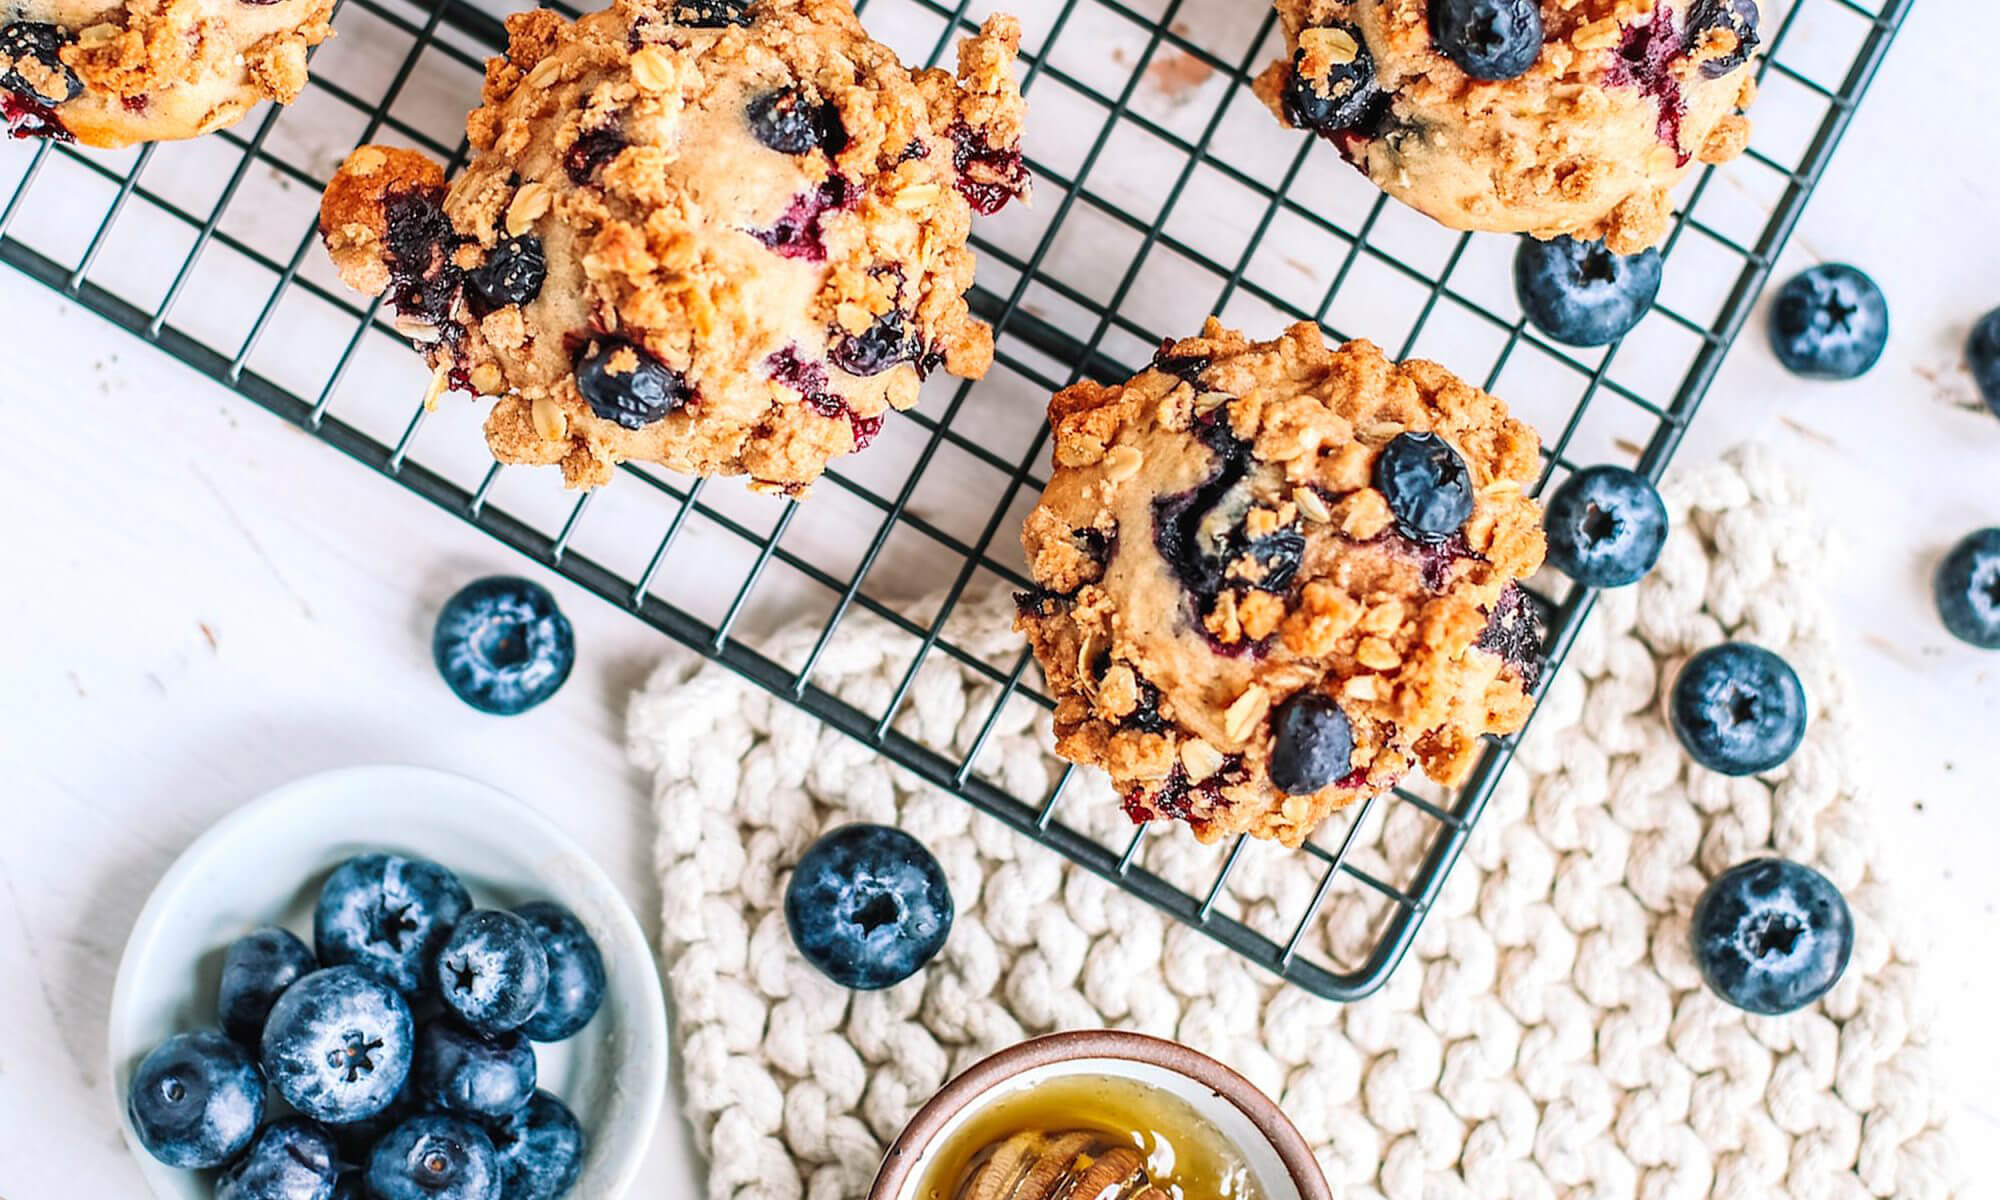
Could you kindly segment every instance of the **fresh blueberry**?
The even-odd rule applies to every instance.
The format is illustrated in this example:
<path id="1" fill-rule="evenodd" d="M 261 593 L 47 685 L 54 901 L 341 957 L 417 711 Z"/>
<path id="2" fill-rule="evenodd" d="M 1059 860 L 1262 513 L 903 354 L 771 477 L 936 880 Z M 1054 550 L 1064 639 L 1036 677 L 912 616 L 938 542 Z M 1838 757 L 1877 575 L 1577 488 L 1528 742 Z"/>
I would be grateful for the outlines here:
<path id="1" fill-rule="evenodd" d="M 685 376 L 640 348 L 623 341 L 611 340 L 598 345 L 577 362 L 575 375 L 580 393 L 596 415 L 631 430 L 643 429 L 685 406 L 695 395 Z"/>
<path id="2" fill-rule="evenodd" d="M 1687 32 L 1690 43 L 1697 46 L 1710 30 L 1725 30 L 1735 36 L 1736 44 L 1729 53 L 1702 62 L 1700 72 L 1708 79 L 1719 79 L 1731 73 L 1750 59 L 1760 43 L 1758 30 L 1759 12 L 1756 0 L 1695 0 L 1689 9 Z"/>
<path id="3" fill-rule="evenodd" d="M 233 1038 L 250 1046 L 258 1043 L 270 1008 L 293 982 L 317 969 L 317 961 L 304 942 L 288 930 L 267 925 L 233 941 L 225 953 L 218 995 L 218 1011 L 223 1029 Z"/>
<path id="4" fill-rule="evenodd" d="M 489 1126 L 502 1177 L 504 1200 L 554 1200 L 568 1192 L 581 1170 L 585 1140 L 579 1121 L 557 1097 L 538 1088 L 522 1108 Z"/>
<path id="5" fill-rule="evenodd" d="M 539 1042 L 562 1041 L 582 1029 L 593 1017 L 605 997 L 606 971 L 599 947 L 578 918 L 566 908 L 553 902 L 539 901 L 520 906 L 513 911 L 534 929 L 548 961 L 548 980 L 539 1007 L 520 1029 L 529 1039 Z"/>
<path id="6" fill-rule="evenodd" d="M 753 135 L 766 147 L 787 155 L 801 156 L 822 148 L 836 155 L 848 140 L 837 109 L 832 103 L 811 99 L 798 87 L 792 86 L 761 94 L 751 100 L 746 111 Z"/>
<path id="7" fill-rule="evenodd" d="M 1769 325 L 1770 344 L 1782 364 L 1794 373 L 1810 379 L 1841 381 L 1860 377 L 1875 366 L 1887 345 L 1891 320 L 1885 296 L 1869 275 L 1845 264 L 1824 264 L 1809 269 L 1787 282 L 1777 293 Z"/>
<path id="8" fill-rule="evenodd" d="M 2000 309 L 1995 309 L 1975 324 L 1967 341 L 1966 356 L 1977 385 L 1987 405 L 1996 415 L 2000 415 Z"/>
<path id="9" fill-rule="evenodd" d="M 1300 692 L 1279 707 L 1272 718 L 1274 738 L 1268 770 L 1272 783 L 1289 795 L 1310 795 L 1332 785 L 1351 773 L 1355 742 L 1350 719 L 1333 699 L 1317 693 Z"/>
<path id="10" fill-rule="evenodd" d="M 921 345 L 906 332 L 903 314 L 893 310 L 878 319 L 863 333 L 842 335 L 832 346 L 829 357 L 833 364 L 852 376 L 872 376 L 917 357 L 921 351 Z"/>
<path id="11" fill-rule="evenodd" d="M 834 830 L 821 837 L 799 861 L 785 892 L 785 913 L 790 935 L 805 959 L 841 986 L 861 990 L 882 989 L 910 977 L 943 947 L 955 915 L 951 894 L 937 860 L 919 841 L 899 829 L 855 823 Z"/>
<path id="12" fill-rule="evenodd" d="M 502 1181 L 496 1152 L 488 1135 L 472 1121 L 447 1115 L 431 1114 L 412 1117 L 398 1126 L 377 1145 L 366 1168 L 367 1191 L 377 1200 L 503 1200 Z"/>
<path id="13" fill-rule="evenodd" d="M 1662 256 L 1653 248 L 1631 256 L 1613 255 L 1600 241 L 1586 242 L 1563 236 L 1546 242 L 1528 236 L 1520 239 L 1514 263 L 1514 279 L 1517 298 L 1529 320 L 1548 337 L 1565 344 L 1587 347 L 1611 344 L 1633 329 L 1652 307 L 1662 282 Z"/>
<path id="14" fill-rule="evenodd" d="M 352 965 L 321 969 L 301 979 L 280 997 L 264 1027 L 260 1055 L 265 1075 L 288 1103 L 305 1115 L 330 1123 L 365 1120 L 392 1104 L 411 1070 L 414 1034 L 410 1009 L 403 996 L 374 975 Z"/>
<path id="15" fill-rule="evenodd" d="M 748 11 L 753 0 L 669 0 L 667 7 L 668 18 L 675 23 L 697 28 L 718 28 L 729 25 L 750 25 L 752 20 Z"/>
<path id="16" fill-rule="evenodd" d="M 472 907 L 469 896 L 453 872 L 430 860 L 374 853 L 349 858 L 333 871 L 322 888 L 314 914 L 314 938 L 319 961 L 329 966 L 351 964 L 365 969 L 408 996 L 428 994 L 434 960 L 458 920 Z"/>
<path id="17" fill-rule="evenodd" d="M 255 1134 L 265 1110 L 265 1080 L 251 1052 L 219 1032 L 205 1031 L 173 1035 L 147 1055 L 132 1075 L 126 1111 L 143 1147 L 158 1160 L 173 1167 L 204 1168 L 222 1165 L 244 1149 Z"/>
<path id="18" fill-rule="evenodd" d="M 275 1121 L 261 1128 L 246 1155 L 231 1166 L 218 1179 L 214 1200 L 333 1200 L 341 1165 L 335 1141 L 325 1128 L 310 1120 L 294 1116 Z"/>
<path id="19" fill-rule="evenodd" d="M 490 715 L 515 716 L 549 699 L 566 682 L 575 661 L 573 629 L 551 594 L 539 584 L 517 577 L 491 576 L 468 584 L 447 601 L 439 613 L 433 636 L 433 660 L 451 691 L 467 704 Z"/>
<path id="20" fill-rule="evenodd" d="M 480 909 L 461 919 L 438 957 L 436 972 L 443 1003 L 470 1028 L 484 1034 L 500 1033 L 518 1027 L 536 1011 L 548 986 L 548 959 L 534 928 L 512 912 Z"/>
<path id="21" fill-rule="evenodd" d="M 1986 528 L 1967 536 L 1943 560 L 1934 578 L 1934 598 L 1941 618 L 1948 631 L 1961 640 L 1980 649 L 2000 650 L 2000 528 Z"/>
<path id="22" fill-rule="evenodd" d="M 1576 582 L 1596 588 L 1622 587 L 1636 582 L 1650 571 L 1660 556 L 1668 529 L 1668 515 L 1655 486 L 1643 476 L 1622 466 L 1598 465 L 1577 472 L 1564 481 L 1546 504 L 1547 561 Z"/>
<path id="23" fill-rule="evenodd" d="M 1437 434 L 1427 433 L 1400 433 L 1379 454 L 1373 472 L 1374 486 L 1384 496 L 1401 532 L 1414 541 L 1440 542 L 1459 532 L 1473 513 L 1474 501 L 1470 472 L 1456 451 Z"/>
<path id="24" fill-rule="evenodd" d="M 1808 717 L 1805 693 L 1795 672 L 1779 655 L 1747 643 L 1727 643 L 1699 652 L 1686 663 L 1675 681 L 1669 703 L 1670 721 L 1685 750 L 1702 767 L 1727 775 L 1742 776 L 1765 772 L 1789 760 L 1804 738 Z"/>
<path id="25" fill-rule="evenodd" d="M 1525 73 L 1535 62 L 1543 46 L 1544 28 L 1538 0 L 1430 0 L 1430 30 L 1435 46 L 1474 79 L 1493 81 L 1513 79 Z"/>
<path id="26" fill-rule="evenodd" d="M 0 76 L 0 89 L 58 104 L 75 99 L 83 90 L 82 80 L 61 60 L 60 50 L 75 39 L 59 25 L 44 22 L 16 21 L 0 27 L 0 60 L 11 64 Z M 62 94 L 49 93 L 42 90 L 53 79 L 60 79 Z M 27 62 L 36 63 L 36 69 L 26 74 L 20 69 Z"/>
<path id="27" fill-rule="evenodd" d="M 1358 27 L 1337 23 L 1326 27 L 1350 38 L 1356 47 L 1353 59 L 1346 63 L 1330 64 L 1324 75 L 1310 76 L 1304 70 L 1308 56 L 1303 50 L 1296 53 L 1281 103 L 1287 121 L 1296 128 L 1327 135 L 1366 124 L 1382 105 L 1384 95 L 1377 83 L 1376 68 L 1372 55 Z"/>
<path id="28" fill-rule="evenodd" d="M 483 263 L 467 272 L 466 280 L 473 292 L 491 309 L 530 303 L 538 296 L 547 276 L 547 259 L 541 240 L 532 234 L 523 234 L 501 242 L 490 252 Z"/>
<path id="29" fill-rule="evenodd" d="M 1725 1002 L 1749 1012 L 1773 1016 L 1795 1011 L 1818 1000 L 1837 982 L 1850 960 L 1854 936 L 1850 911 L 1839 890 L 1819 872 L 1781 858 L 1762 858 L 1735 866 L 1713 880 L 1696 903 L 1690 924 L 1694 957 L 1706 983 Z"/>
<path id="30" fill-rule="evenodd" d="M 419 1033 L 412 1071 L 412 1090 L 420 1104 L 450 1112 L 482 1117 L 505 1116 L 524 1104 L 536 1086 L 537 1064 L 531 1043 L 516 1030 L 488 1037 L 475 1033 L 447 1015 L 430 1020 Z"/>

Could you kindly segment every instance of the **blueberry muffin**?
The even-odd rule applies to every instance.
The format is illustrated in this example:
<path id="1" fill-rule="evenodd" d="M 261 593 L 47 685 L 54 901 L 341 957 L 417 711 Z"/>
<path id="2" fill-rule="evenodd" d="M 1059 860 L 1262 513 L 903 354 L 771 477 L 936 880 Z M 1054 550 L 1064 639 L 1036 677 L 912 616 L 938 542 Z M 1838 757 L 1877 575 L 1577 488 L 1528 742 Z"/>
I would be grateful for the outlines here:
<path id="1" fill-rule="evenodd" d="M 1669 193 L 1695 161 L 1720 164 L 1739 155 L 1748 143 L 1747 109 L 1756 89 L 1748 64 L 1758 44 L 1759 9 L 1752 0 L 1275 0 L 1291 54 L 1268 68 L 1257 81 L 1257 92 L 1285 124 L 1322 135 L 1383 190 L 1452 228 L 1601 240 L 1615 253 L 1636 253 L 1663 240 L 1671 211 Z"/>
<path id="2" fill-rule="evenodd" d="M 1134 820 L 1184 820 L 1204 842 L 1243 832 L 1296 845 L 1336 809 L 1394 786 L 1413 765 L 1445 784 L 1462 780 L 1484 734 L 1515 731 L 1526 719 L 1540 656 L 1536 612 L 1518 582 L 1539 567 L 1545 551 L 1539 511 L 1527 493 L 1539 474 L 1538 438 L 1497 400 L 1429 361 L 1392 362 L 1366 341 L 1329 349 L 1316 326 L 1299 323 L 1273 342 L 1253 343 L 1211 320 L 1199 337 L 1165 345 L 1151 367 L 1122 385 L 1075 384 L 1051 401 L 1055 469 L 1022 534 L 1035 589 L 1018 595 L 1018 628 L 1028 635 L 1052 691 L 1060 755 L 1107 770 Z"/>
<path id="3" fill-rule="evenodd" d="M 330 35 L 331 0 L 0 0 L 0 117 L 13 137 L 46 137 L 112 149 L 138 142 L 193 137 L 233 123 L 262 100 L 290 103 L 306 84 L 306 51 Z"/>
<path id="4" fill-rule="evenodd" d="M 467 121 L 473 160 L 448 188 L 439 165 L 410 151 L 363 146 L 343 165 L 322 199 L 321 234 L 347 284 L 386 297 L 435 370 L 433 393 L 456 387 L 495 398 L 485 431 L 501 462 L 558 465 L 571 487 L 602 485 L 619 461 L 642 460 L 693 474 L 747 474 L 754 489 L 802 495 L 833 457 L 867 447 L 890 408 L 909 408 L 932 369 L 978 379 L 992 363 L 992 335 L 963 301 L 975 264 L 966 244 L 973 213 L 992 213 L 1029 186 L 1019 148 L 1024 107 L 1011 70 L 1020 32 L 1014 19 L 998 15 L 959 47 L 958 73 L 909 70 L 864 31 L 846 0 L 625 0 L 573 23 L 545 10 L 510 15 L 508 53 L 488 61 L 483 104 Z"/>

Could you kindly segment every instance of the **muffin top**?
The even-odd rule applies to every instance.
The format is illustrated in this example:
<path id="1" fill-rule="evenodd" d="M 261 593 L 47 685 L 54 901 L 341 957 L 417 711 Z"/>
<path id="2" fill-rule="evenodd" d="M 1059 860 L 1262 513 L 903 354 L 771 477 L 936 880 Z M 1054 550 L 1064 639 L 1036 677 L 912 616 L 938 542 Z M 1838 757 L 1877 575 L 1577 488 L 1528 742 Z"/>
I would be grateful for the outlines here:
<path id="1" fill-rule="evenodd" d="M 888 410 L 914 404 L 922 375 L 938 367 L 976 379 L 991 365 L 991 331 L 970 316 L 963 298 L 974 268 L 966 243 L 973 213 L 993 211 L 1028 187 L 1018 147 L 1024 110 L 1010 69 L 1020 33 L 1012 18 L 995 17 L 960 47 L 959 73 L 909 70 L 861 28 L 846 0 L 626 0 L 572 22 L 544 9 L 508 17 L 509 51 L 488 62 L 484 105 L 467 119 L 473 159 L 447 189 L 440 169 L 408 151 L 364 146 L 343 167 L 323 199 L 321 232 L 349 285 L 388 296 L 447 386 L 497 396 L 486 437 L 501 461 L 559 464 L 572 486 L 602 484 L 618 461 L 645 460 L 695 474 L 747 474 L 758 488 L 802 494 L 831 458 L 866 446 Z"/>
<path id="2" fill-rule="evenodd" d="M 1535 615 L 1518 582 L 1542 563 L 1540 511 L 1526 493 L 1539 475 L 1538 439 L 1496 399 L 1428 361 L 1392 362 L 1367 341 L 1330 348 L 1314 325 L 1299 323 L 1271 342 L 1252 342 L 1211 320 L 1200 336 L 1164 346 L 1151 367 L 1121 385 L 1076 384 L 1051 401 L 1055 470 L 1022 535 L 1036 590 L 1019 595 L 1017 627 L 1028 633 L 1055 699 L 1059 754 L 1107 770 L 1135 820 L 1182 819 L 1205 841 L 1242 831 L 1296 845 L 1335 809 L 1392 787 L 1414 765 L 1442 783 L 1458 782 L 1470 767 L 1481 734 L 1516 730 L 1526 717 L 1540 657 Z"/>

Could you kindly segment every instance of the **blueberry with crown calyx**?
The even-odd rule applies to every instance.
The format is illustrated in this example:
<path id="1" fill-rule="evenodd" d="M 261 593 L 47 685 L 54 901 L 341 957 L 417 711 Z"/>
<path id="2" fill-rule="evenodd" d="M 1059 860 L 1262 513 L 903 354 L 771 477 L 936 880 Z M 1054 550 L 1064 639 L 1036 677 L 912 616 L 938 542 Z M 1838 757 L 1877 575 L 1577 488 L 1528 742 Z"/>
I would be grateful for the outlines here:
<path id="1" fill-rule="evenodd" d="M 1439 542 L 1461 531 L 1475 508 L 1470 473 L 1460 455 L 1438 435 L 1427 432 L 1398 434 L 1379 454 L 1373 472 L 1374 487 L 1383 495 L 1400 531 L 1417 542 Z"/>
<path id="2" fill-rule="evenodd" d="M 1566 236 L 1544 241 L 1523 235 L 1518 244 L 1514 265 L 1515 294 L 1530 322 L 1548 337 L 1571 346 L 1590 347 L 1607 345 L 1627 335 L 1645 316 L 1654 303 L 1663 279 L 1662 257 L 1655 248 L 1632 255 L 1614 255 L 1599 241 L 1582 241 Z"/>
<path id="3" fill-rule="evenodd" d="M 434 959 L 459 918 L 471 908 L 470 898 L 453 872 L 426 859 L 376 853 L 351 857 L 334 870 L 322 887 L 314 914 L 314 940 L 319 961 L 326 966 L 353 965 L 363 968 L 408 997 L 429 993 Z"/>
<path id="4" fill-rule="evenodd" d="M 1941 620 L 1952 635 L 1967 644 L 1986 650 L 2000 650 L 2000 529 L 1988 528 L 1969 535 L 1956 545 L 1940 565 L 1933 582 L 1933 595 Z"/>
<path id="5" fill-rule="evenodd" d="M 1808 722 L 1806 695 L 1795 671 L 1778 655 L 1748 643 L 1727 643 L 1706 649 L 1689 659 L 1673 683 L 1668 705 L 1672 727 L 1690 756 L 1703 767 L 1726 775 L 1745 776 L 1770 770 L 1786 762 L 1802 743 Z"/>
<path id="6" fill-rule="evenodd" d="M 1656 488 L 1642 475 L 1618 465 L 1598 465 L 1577 472 L 1564 481 L 1546 504 L 1547 562 L 1574 580 L 1590 587 L 1622 587 L 1635 583 L 1652 569 L 1662 552 L 1668 529 L 1668 514 Z"/>
<path id="7" fill-rule="evenodd" d="M 1770 345 L 1782 364 L 1795 374 L 1816 380 L 1842 381 L 1855 379 L 1871 370 L 1881 358 L 1889 336 L 1890 316 L 1886 298 L 1877 284 L 1861 270 L 1844 264 L 1825 264 L 1808 269 L 1786 283 L 1777 292 L 1769 322 Z"/>
<path id="8" fill-rule="evenodd" d="M 937 860 L 918 840 L 898 828 L 855 823 L 825 834 L 799 861 L 785 892 L 784 912 L 793 941 L 807 961 L 841 986 L 861 990 L 885 988 L 912 976 L 943 947 L 955 915 L 951 895 Z"/>
<path id="9" fill-rule="evenodd" d="M 1544 26 L 1538 0 L 1430 0 L 1430 30 L 1436 47 L 1473 78 L 1487 82 L 1519 78 L 1537 61 L 1544 42 Z"/>
<path id="10" fill-rule="evenodd" d="M 1826 877 L 1800 864 L 1777 858 L 1763 858 L 1741 864 L 1716 877 L 1698 900 L 1691 919 L 1692 949 L 1703 979 L 1719 998 L 1739 1009 L 1768 1016 L 1789 1013 L 1815 1002 L 1835 985 L 1851 958 L 1854 936 L 1851 912 L 1839 891 Z"/>

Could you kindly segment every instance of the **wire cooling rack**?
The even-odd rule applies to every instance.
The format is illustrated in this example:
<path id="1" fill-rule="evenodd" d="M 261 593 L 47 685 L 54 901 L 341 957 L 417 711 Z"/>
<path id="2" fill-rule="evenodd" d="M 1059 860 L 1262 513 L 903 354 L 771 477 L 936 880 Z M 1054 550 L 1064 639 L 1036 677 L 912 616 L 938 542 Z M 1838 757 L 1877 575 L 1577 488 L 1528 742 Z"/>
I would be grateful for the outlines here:
<path id="1" fill-rule="evenodd" d="M 1080 378 L 1123 379 L 1166 337 L 1190 334 L 1208 313 L 1265 336 L 1295 318 L 1437 360 L 1502 396 L 1546 436 L 1544 488 L 1577 465 L 1620 460 L 1657 478 L 1680 440 L 1913 0 L 1766 0 L 1763 87 L 1750 154 L 1683 187 L 1660 304 L 1619 347 L 1579 353 L 1527 330 L 1508 284 L 1512 239 L 1452 234 L 1379 195 L 1322 143 L 1279 128 L 1250 93 L 1247 80 L 1283 48 L 1263 0 L 862 0 L 863 19 L 909 61 L 948 62 L 952 42 L 997 6 L 1021 15 L 1036 202 L 980 224 L 977 309 L 999 332 L 998 364 L 978 386 L 934 376 L 918 411 L 894 418 L 869 452 L 842 461 L 803 505 L 637 466 L 595 495 L 564 494 L 552 469 L 499 468 L 485 456 L 477 406 L 454 397 L 428 415 L 420 404 L 429 374 L 378 313 L 338 286 L 313 233 L 318 190 L 348 149 L 364 140 L 401 142 L 462 162 L 464 113 L 477 102 L 481 60 L 502 44 L 498 8 L 455 0 L 345 0 L 302 99 L 206 138 L 109 154 L 38 142 L 0 147 L 0 258 L 400 484 L 1272 971 L 1326 998 L 1354 999 L 1381 985 L 1407 948 L 1512 755 L 1516 739 L 1497 739 L 1456 794 L 1416 788 L 1352 810 L 1291 857 L 1312 875 L 1295 911 L 1247 911 L 1230 893 L 1246 845 L 1218 847 L 1211 879 L 1174 881 L 1148 868 L 1146 828 L 1096 837 L 1107 825 L 1061 809 L 1075 773 L 1051 760 L 1045 790 L 995 778 L 978 765 L 980 751 L 1011 705 L 1049 706 L 1024 648 L 979 652 L 960 636 L 966 596 L 1027 584 L 1014 535 L 1045 480 L 1043 408 L 1049 393 Z M 909 668 L 892 695 L 856 698 L 817 687 L 814 671 L 854 613 L 871 613 L 907 639 Z M 948 738 L 905 719 L 924 664 L 954 661 L 991 682 L 992 706 Z M 1423 838 L 1419 867 L 1406 879 L 1360 865 L 1356 837 L 1382 808 Z M 1342 956 L 1316 923 L 1349 891 L 1379 910 L 1364 944 Z M 1552 676 L 1593 600 L 1579 589 L 1545 588 Z M 824 630 L 810 652 L 783 662 L 760 651 L 757 629 L 817 614 Z"/>

